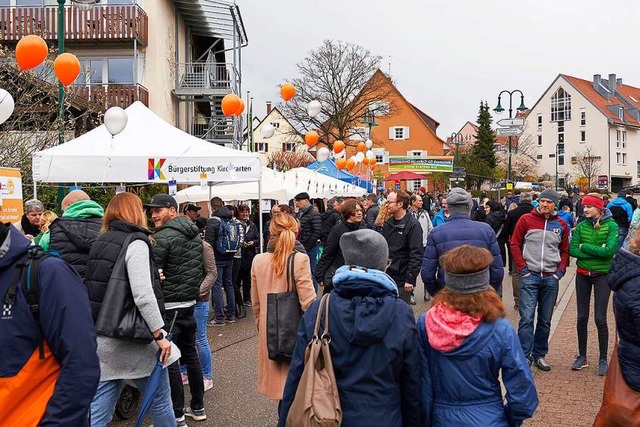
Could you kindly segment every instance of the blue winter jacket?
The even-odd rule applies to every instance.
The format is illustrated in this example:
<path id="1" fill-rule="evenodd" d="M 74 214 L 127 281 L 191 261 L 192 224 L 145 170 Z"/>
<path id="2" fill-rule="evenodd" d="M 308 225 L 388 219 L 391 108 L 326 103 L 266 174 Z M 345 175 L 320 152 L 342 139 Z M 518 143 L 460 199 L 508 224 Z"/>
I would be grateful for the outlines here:
<path id="1" fill-rule="evenodd" d="M 329 321 L 331 340 L 330 348 L 343 415 L 342 425 L 352 427 L 383 426 L 387 427 L 420 426 L 422 419 L 420 364 L 417 331 L 412 311 L 409 305 L 397 298 L 397 285 L 387 274 L 377 270 L 364 271 L 356 267 L 344 266 L 339 268 L 333 278 L 334 289 L 330 295 L 330 308 Z M 319 301 L 315 301 L 305 312 L 298 331 L 298 340 L 287 378 L 281 407 L 279 426 L 283 427 L 304 368 L 305 349 L 312 337 Z"/>
<path id="2" fill-rule="evenodd" d="M 623 376 L 628 386 L 640 393 L 640 256 L 622 248 L 617 253 L 607 277 L 608 283 L 614 294 L 614 311 L 619 338 L 618 347 L 618 354 L 619 362 Z"/>
<path id="3" fill-rule="evenodd" d="M 466 214 L 451 215 L 446 223 L 432 230 L 428 236 L 426 249 L 424 253 L 421 274 L 426 289 L 431 296 L 444 287 L 444 271 L 438 268 L 439 258 L 446 252 L 452 249 L 466 244 L 488 249 L 492 253 L 494 260 L 490 268 L 490 283 L 500 295 L 504 271 L 502 260 L 495 233 L 490 225 L 471 220 Z"/>
<path id="4" fill-rule="evenodd" d="M 13 412 L 3 413 L 7 408 L 1 409 L 2 417 L 0 423 L 17 416 L 23 417 L 22 422 L 12 425 L 36 425 L 25 421 L 27 411 L 32 417 L 41 417 L 38 426 L 82 427 L 89 425 L 87 414 L 99 382 L 100 374 L 95 326 L 92 318 L 87 289 L 76 271 L 59 258 L 51 257 L 43 260 L 38 267 L 39 310 L 44 346 L 43 358 L 39 357 L 37 326 L 19 283 L 14 301 L 8 304 L 6 297 L 16 265 L 25 259 L 31 243 L 12 225 L 8 235 L 0 247 L 0 297 L 4 303 L 0 324 L 0 396 L 10 389 L 14 393 L 28 395 L 26 400 L 11 403 Z M 44 414 L 38 413 L 41 401 L 47 402 Z M 43 384 L 54 386 L 51 394 L 51 389 L 43 390 Z M 30 372 L 25 382 L 25 371 Z M 0 401 L 0 409 L 5 402 Z"/>
<path id="5" fill-rule="evenodd" d="M 423 426 L 489 427 L 508 426 L 520 426 L 524 420 L 532 416 L 538 404 L 537 392 L 526 360 L 515 331 L 509 321 L 503 318 L 491 323 L 484 322 L 455 349 L 445 352 L 438 351 L 429 345 L 425 321 L 425 313 L 417 321 L 422 367 L 422 396 L 424 417 Z M 500 372 L 506 389 L 506 404 L 503 404 L 499 374 Z"/>
<path id="6" fill-rule="evenodd" d="M 573 217 L 571 213 L 563 210 L 559 210 L 558 212 L 558 216 L 563 220 L 564 220 L 567 225 L 567 226 L 570 231 L 573 227 L 574 223 Z"/>
<path id="7" fill-rule="evenodd" d="M 447 219 L 444 214 L 445 213 L 443 209 L 440 209 L 434 216 L 432 222 L 433 227 L 436 227 L 443 224 L 447 221 Z"/>
<path id="8" fill-rule="evenodd" d="M 626 213 L 627 213 L 628 221 L 630 223 L 632 219 L 633 214 L 633 210 L 630 203 L 623 197 L 616 197 L 616 198 L 610 201 L 606 207 L 610 209 L 617 206 L 623 208 Z"/>

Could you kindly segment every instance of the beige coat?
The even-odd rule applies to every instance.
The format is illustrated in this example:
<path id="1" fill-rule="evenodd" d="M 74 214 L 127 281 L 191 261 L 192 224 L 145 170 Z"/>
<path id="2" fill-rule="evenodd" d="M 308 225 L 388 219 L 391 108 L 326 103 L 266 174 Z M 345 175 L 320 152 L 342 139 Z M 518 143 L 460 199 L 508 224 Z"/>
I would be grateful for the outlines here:
<path id="1" fill-rule="evenodd" d="M 271 265 L 273 253 L 264 253 L 256 256 L 253 261 L 251 274 L 253 310 L 258 331 L 258 392 L 274 400 L 281 400 L 290 364 L 273 361 L 268 358 L 266 331 L 267 313 L 267 293 L 287 292 L 286 271 L 280 276 L 276 276 Z M 317 297 L 312 282 L 309 257 L 305 254 L 297 253 L 295 257 L 295 285 L 303 312 Z"/>

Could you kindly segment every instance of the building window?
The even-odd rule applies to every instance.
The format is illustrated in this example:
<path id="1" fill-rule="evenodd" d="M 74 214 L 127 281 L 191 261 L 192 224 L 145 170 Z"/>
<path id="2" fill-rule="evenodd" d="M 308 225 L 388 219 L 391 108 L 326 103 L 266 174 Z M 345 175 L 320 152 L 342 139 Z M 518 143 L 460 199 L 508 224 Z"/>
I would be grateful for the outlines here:
<path id="1" fill-rule="evenodd" d="M 420 157 L 424 155 L 423 151 L 419 150 L 415 151 L 411 151 L 410 154 L 411 156 L 416 157 Z"/>
<path id="2" fill-rule="evenodd" d="M 385 156 L 381 155 L 376 154 L 375 156 L 376 160 L 376 163 L 383 163 L 384 161 L 384 157 Z"/>
<path id="3" fill-rule="evenodd" d="M 622 157 L 620 152 L 616 152 L 616 164 L 620 165 L 622 161 L 621 157 Z"/>
<path id="4" fill-rule="evenodd" d="M 549 153 L 549 158 L 555 158 L 555 153 L 551 153 L 550 155 Z"/>
<path id="5" fill-rule="evenodd" d="M 637 178 L 640 179 L 640 161 L 637 161 Z"/>
<path id="6" fill-rule="evenodd" d="M 564 155 L 565 151 L 565 149 L 564 144 L 559 144 L 558 143 L 556 152 L 557 150 L 558 155 Z"/>
<path id="7" fill-rule="evenodd" d="M 284 142 L 286 143 L 282 143 L 282 151 L 285 152 L 291 152 L 295 151 L 296 145 L 296 143 L 294 142 Z"/>
<path id="8" fill-rule="evenodd" d="M 466 141 L 471 141 L 472 136 L 469 134 L 467 134 L 466 137 Z"/>
<path id="9" fill-rule="evenodd" d="M 559 88 L 556 92 L 551 99 L 551 121 L 554 122 L 569 120 L 571 120 L 571 97 L 563 88 Z"/>
<path id="10" fill-rule="evenodd" d="M 268 152 L 268 143 L 262 143 L 256 142 L 255 144 L 256 152 L 260 153 L 264 153 Z"/>
<path id="11" fill-rule="evenodd" d="M 542 131 L 543 122 L 542 115 L 543 114 L 538 114 L 537 117 L 537 131 Z"/>
<path id="12" fill-rule="evenodd" d="M 585 143 L 586 141 L 586 131 L 580 131 L 580 141 L 581 143 Z"/>
<path id="13" fill-rule="evenodd" d="M 539 160 L 541 160 L 543 157 L 543 155 L 539 154 L 535 157 Z"/>
<path id="14" fill-rule="evenodd" d="M 280 123 L 278 122 L 272 122 L 270 123 L 274 128 L 279 129 L 279 127 Z"/>
<path id="15" fill-rule="evenodd" d="M 131 84 L 134 82 L 133 73 L 133 58 L 110 58 L 107 60 L 108 72 L 107 70 L 108 83 L 115 84 Z"/>
<path id="16" fill-rule="evenodd" d="M 558 136 L 558 143 L 564 143 L 564 133 L 559 133 Z"/>
<path id="17" fill-rule="evenodd" d="M 621 131 L 621 133 L 622 149 L 626 149 L 626 131 Z"/>
<path id="18" fill-rule="evenodd" d="M 623 107 L 619 107 L 618 110 L 618 116 L 619 120 L 625 121 L 624 120 L 624 109 Z"/>
<path id="19" fill-rule="evenodd" d="M 559 155 L 558 158 L 558 166 L 563 166 L 564 164 L 564 155 Z"/>
<path id="20" fill-rule="evenodd" d="M 419 191 L 421 186 L 422 186 L 422 180 L 412 180 L 411 182 L 410 180 L 410 185 L 406 186 L 409 191 Z"/>
<path id="21" fill-rule="evenodd" d="M 74 84 L 82 85 L 95 84 L 103 84 L 103 63 L 102 59 L 84 59 L 80 60 L 81 68 L 81 73 Z"/>
<path id="22" fill-rule="evenodd" d="M 586 111 L 584 108 L 580 110 L 580 125 L 582 126 L 586 126 Z"/>
<path id="23" fill-rule="evenodd" d="M 558 129 L 558 133 L 560 133 L 564 132 L 564 121 L 560 121 L 557 123 Z"/>
<path id="24" fill-rule="evenodd" d="M 622 165 L 627 165 L 627 153 L 622 153 Z"/>
<path id="25" fill-rule="evenodd" d="M 389 139 L 392 140 L 405 140 L 409 139 L 409 127 L 405 126 L 398 126 L 394 127 L 389 127 Z"/>
<path id="26" fill-rule="evenodd" d="M 538 135 L 537 138 L 537 140 L 538 146 L 542 146 L 542 135 Z"/>

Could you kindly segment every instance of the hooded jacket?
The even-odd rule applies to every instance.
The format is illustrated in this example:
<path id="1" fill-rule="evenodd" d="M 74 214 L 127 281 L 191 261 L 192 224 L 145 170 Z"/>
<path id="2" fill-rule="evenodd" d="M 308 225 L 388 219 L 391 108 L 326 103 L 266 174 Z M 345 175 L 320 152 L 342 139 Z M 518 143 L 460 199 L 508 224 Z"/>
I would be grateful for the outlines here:
<path id="1" fill-rule="evenodd" d="M 408 211 L 401 220 L 397 221 L 393 216 L 384 223 L 382 234 L 388 244 L 389 250 L 389 257 L 391 263 L 386 272 L 396 281 L 397 285 L 403 287 L 406 282 L 415 286 L 417 278 L 419 274 L 424 250 L 422 234 L 422 228 L 419 222 Z"/>
<path id="2" fill-rule="evenodd" d="M 538 397 L 528 364 L 521 348 L 517 334 L 507 319 L 501 318 L 492 323 L 482 322 L 466 322 L 466 330 L 463 335 L 459 317 L 445 314 L 427 327 L 425 313 L 417 320 L 422 372 L 422 396 L 424 417 L 422 426 L 480 426 L 487 427 L 520 426 L 525 419 L 532 416 L 538 404 Z M 499 373 L 505 386 L 507 404 L 503 404 Z M 432 345 L 432 335 L 438 335 L 437 345 Z M 437 305 L 429 310 L 438 310 Z"/>
<path id="3" fill-rule="evenodd" d="M 611 200 L 606 207 L 611 211 L 612 215 L 618 226 L 624 228 L 628 228 L 633 216 L 633 211 L 631 206 L 624 196 L 617 195 L 619 196 L 612 200 Z"/>
<path id="4" fill-rule="evenodd" d="M 609 286 L 614 293 L 613 297 L 616 326 L 619 337 L 618 348 L 618 355 L 621 372 L 628 386 L 640 393 L 640 256 L 621 248 L 616 255 L 607 278 Z"/>
<path id="5" fill-rule="evenodd" d="M 185 217 L 177 217 L 166 222 L 154 235 L 156 242 L 153 252 L 157 268 L 163 269 L 164 278 L 163 285 L 163 291 L 165 303 L 182 302 L 194 300 L 198 298 L 201 283 L 204 277 L 203 247 L 198 228 L 192 221 Z"/>
<path id="6" fill-rule="evenodd" d="M 434 216 L 432 223 L 433 227 L 436 227 L 441 225 L 445 223 L 448 219 L 445 215 L 445 213 L 444 209 L 440 209 Z"/>
<path id="7" fill-rule="evenodd" d="M 588 218 L 578 224 L 573 233 L 570 245 L 570 255 L 577 258 L 578 273 L 587 275 L 591 272 L 603 274 L 607 274 L 611 266 L 614 256 L 618 249 L 618 226 L 611 216 L 611 212 L 605 207 L 602 218 L 599 220 L 600 227 L 595 228 L 595 221 Z"/>
<path id="8" fill-rule="evenodd" d="M 13 227 L 9 227 L 9 235 L 0 240 L 0 296 L 4 305 L 0 323 L 0 394 L 4 398 L 10 389 L 11 398 L 0 400 L 1 424 L 9 426 L 72 426 L 83 427 L 89 425 L 87 415 L 100 378 L 99 362 L 96 352 L 96 333 L 91 313 L 86 287 L 76 272 L 60 259 L 49 257 L 39 264 L 38 277 L 40 325 L 44 342 L 44 359 L 39 358 L 37 334 L 37 325 L 18 284 L 14 303 L 6 304 L 5 299 L 16 265 L 26 257 L 30 242 Z"/>
<path id="9" fill-rule="evenodd" d="M 560 279 L 565 273 L 569 258 L 568 228 L 565 222 L 559 219 L 556 212 L 546 216 L 539 212 L 539 208 L 535 208 L 532 212 L 521 217 L 515 227 L 514 232 L 510 240 L 510 247 L 514 262 L 523 276 L 531 271 L 544 274 L 554 274 Z"/>
<path id="10" fill-rule="evenodd" d="M 320 239 L 324 245 L 333 227 L 342 221 L 342 216 L 339 212 L 335 211 L 330 205 L 325 212 L 321 214 L 321 227 L 322 233 Z"/>
<path id="11" fill-rule="evenodd" d="M 500 250 L 494 232 L 488 224 L 471 220 L 466 214 L 451 215 L 448 221 L 439 227 L 434 228 L 428 236 L 427 243 L 422 262 L 421 276 L 426 289 L 430 295 L 434 295 L 444 287 L 444 270 L 439 268 L 439 258 L 446 252 L 454 248 L 467 244 L 487 249 L 492 253 L 494 260 L 490 268 L 490 283 L 500 295 L 504 271 Z"/>
<path id="12" fill-rule="evenodd" d="M 218 236 L 220 224 L 220 219 L 231 220 L 233 217 L 232 212 L 225 206 L 217 209 L 207 221 L 205 229 L 205 240 L 211 245 L 214 250 L 215 259 L 217 263 L 221 261 L 232 261 L 236 253 L 219 253 L 216 249 L 216 241 Z"/>
<path id="13" fill-rule="evenodd" d="M 343 413 L 342 425 L 353 427 L 383 426 L 387 427 L 420 426 L 422 421 L 420 373 L 420 363 L 415 323 L 411 307 L 397 298 L 397 288 L 393 280 L 383 272 L 371 269 L 365 270 L 343 266 L 336 273 L 333 279 L 334 289 L 330 296 L 329 324 L 331 337 L 330 350 Z M 312 338 L 319 301 L 315 301 L 305 312 L 298 331 L 298 340 L 289 370 L 281 407 L 279 426 L 283 427 L 302 374 L 306 346 Z"/>
<path id="14" fill-rule="evenodd" d="M 55 252 L 72 266 L 84 280 L 88 258 L 91 247 L 98 237 L 102 226 L 103 208 L 93 200 L 82 200 L 68 206 L 63 215 L 52 222 L 47 233 L 43 234 L 40 244 L 45 251 L 49 250 Z"/>

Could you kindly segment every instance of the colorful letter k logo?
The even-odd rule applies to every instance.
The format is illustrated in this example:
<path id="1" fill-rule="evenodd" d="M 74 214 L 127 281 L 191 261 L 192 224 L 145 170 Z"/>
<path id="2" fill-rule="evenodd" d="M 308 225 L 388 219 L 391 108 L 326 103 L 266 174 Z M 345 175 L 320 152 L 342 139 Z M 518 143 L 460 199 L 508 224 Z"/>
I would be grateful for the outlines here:
<path id="1" fill-rule="evenodd" d="M 161 159 L 156 163 L 154 158 L 148 158 L 148 179 L 153 180 L 157 177 L 158 179 L 165 180 L 165 177 L 161 169 L 167 159 Z"/>

